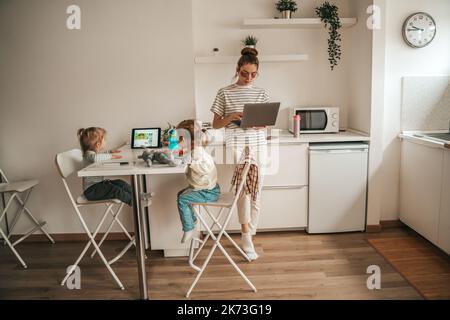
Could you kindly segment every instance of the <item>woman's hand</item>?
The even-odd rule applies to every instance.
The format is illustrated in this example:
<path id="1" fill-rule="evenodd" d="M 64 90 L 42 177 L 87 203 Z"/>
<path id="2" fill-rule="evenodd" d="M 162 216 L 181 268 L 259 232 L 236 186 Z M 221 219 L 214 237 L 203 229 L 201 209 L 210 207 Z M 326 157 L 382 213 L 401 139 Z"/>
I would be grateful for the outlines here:
<path id="1" fill-rule="evenodd" d="M 227 118 L 229 120 L 229 124 L 232 121 L 241 120 L 243 115 L 243 112 L 238 112 L 230 114 Z"/>
<path id="2" fill-rule="evenodd" d="M 231 114 L 229 116 L 225 117 L 221 117 L 220 115 L 216 114 L 214 114 L 213 127 L 215 129 L 219 129 L 224 127 L 231 123 L 231 121 L 239 120 L 242 118 L 243 114 L 242 112 L 239 112 Z"/>
<path id="3" fill-rule="evenodd" d="M 115 150 L 111 150 L 111 153 L 118 153 L 122 152 L 122 150 L 116 149 Z"/>
<path id="4" fill-rule="evenodd" d="M 120 155 L 113 154 L 112 157 L 112 159 L 119 159 L 123 157 Z"/>

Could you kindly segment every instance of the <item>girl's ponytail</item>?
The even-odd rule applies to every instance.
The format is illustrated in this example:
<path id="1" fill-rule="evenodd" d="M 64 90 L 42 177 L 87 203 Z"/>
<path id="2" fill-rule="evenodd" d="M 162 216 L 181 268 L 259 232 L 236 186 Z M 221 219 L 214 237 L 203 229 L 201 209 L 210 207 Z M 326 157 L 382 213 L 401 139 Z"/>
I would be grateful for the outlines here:
<path id="1" fill-rule="evenodd" d="M 82 135 L 85 129 L 84 128 L 80 128 L 79 130 L 78 128 L 77 135 L 79 137 L 79 139 Z"/>

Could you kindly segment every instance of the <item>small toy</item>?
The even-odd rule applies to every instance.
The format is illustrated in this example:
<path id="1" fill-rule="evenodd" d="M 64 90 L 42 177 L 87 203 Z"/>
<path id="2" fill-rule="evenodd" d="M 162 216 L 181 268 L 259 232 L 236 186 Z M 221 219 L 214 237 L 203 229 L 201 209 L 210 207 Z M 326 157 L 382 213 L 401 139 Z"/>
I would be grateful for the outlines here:
<path id="1" fill-rule="evenodd" d="M 139 159 L 143 159 L 146 163 L 148 167 L 150 167 L 155 163 L 168 164 L 168 165 L 173 167 L 177 166 L 181 164 L 181 160 L 177 159 L 173 160 L 168 157 L 164 152 L 152 150 L 150 149 L 144 149 L 142 155 L 138 156 Z"/>

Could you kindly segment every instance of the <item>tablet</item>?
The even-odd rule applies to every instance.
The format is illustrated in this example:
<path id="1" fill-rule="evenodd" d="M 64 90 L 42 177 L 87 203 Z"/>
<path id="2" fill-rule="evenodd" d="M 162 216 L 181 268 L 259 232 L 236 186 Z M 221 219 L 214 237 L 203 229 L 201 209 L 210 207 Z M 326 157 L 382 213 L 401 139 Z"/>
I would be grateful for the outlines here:
<path id="1" fill-rule="evenodd" d="M 133 128 L 131 135 L 131 149 L 150 148 L 161 148 L 161 128 Z"/>

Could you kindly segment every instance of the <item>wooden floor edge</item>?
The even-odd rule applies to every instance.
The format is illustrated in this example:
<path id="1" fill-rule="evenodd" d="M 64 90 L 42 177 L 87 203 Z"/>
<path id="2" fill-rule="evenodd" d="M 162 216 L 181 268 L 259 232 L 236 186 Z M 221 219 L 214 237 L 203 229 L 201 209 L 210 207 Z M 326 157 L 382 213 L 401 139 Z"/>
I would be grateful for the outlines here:
<path id="1" fill-rule="evenodd" d="M 367 225 L 366 230 L 366 232 L 371 233 L 381 232 L 382 229 L 395 228 L 401 228 L 405 226 L 405 224 L 401 222 L 401 221 L 397 219 L 398 220 L 383 220 L 377 225 Z"/>
<path id="2" fill-rule="evenodd" d="M 87 235 L 83 233 L 59 233 L 57 234 L 51 234 L 52 238 L 57 242 L 65 242 L 84 241 L 88 241 Z M 366 232 L 371 233 L 381 232 L 382 229 L 391 228 L 404 227 L 405 225 L 399 220 L 385 220 L 380 222 L 380 224 L 376 225 L 367 225 Z M 35 234 L 30 236 L 23 242 L 44 242 L 49 240 L 42 234 Z M 109 240 L 127 240 L 127 236 L 122 232 L 111 232 L 108 237 Z M 20 238 L 23 235 L 14 235 L 10 237 L 14 241 Z M 100 233 L 96 236 L 96 240 L 100 240 L 104 233 Z M 134 235 L 131 231 L 129 235 Z"/>

